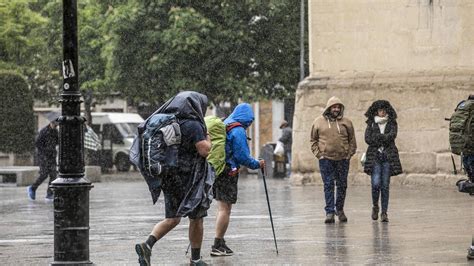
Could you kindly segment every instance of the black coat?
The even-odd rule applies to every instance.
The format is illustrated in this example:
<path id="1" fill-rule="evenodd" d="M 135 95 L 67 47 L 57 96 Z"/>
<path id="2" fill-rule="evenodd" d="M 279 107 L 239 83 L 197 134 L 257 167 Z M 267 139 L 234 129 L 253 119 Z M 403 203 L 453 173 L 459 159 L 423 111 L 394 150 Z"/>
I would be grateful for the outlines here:
<path id="1" fill-rule="evenodd" d="M 397 136 L 398 126 L 396 120 L 394 120 L 389 118 L 389 119 L 385 128 L 384 134 L 381 134 L 379 127 L 372 119 L 367 122 L 367 127 L 365 133 L 365 142 L 369 145 L 366 154 L 366 161 L 364 167 L 364 172 L 371 176 L 378 150 L 382 145 L 384 148 L 384 153 L 386 153 L 390 167 L 390 175 L 394 176 L 402 173 L 402 167 L 400 162 L 398 150 L 395 144 L 395 140 Z"/>
<path id="2" fill-rule="evenodd" d="M 56 147 L 59 143 L 58 130 L 51 128 L 49 124 L 41 129 L 35 141 L 35 145 L 37 150 L 38 161 L 39 165 L 56 165 L 56 156 L 57 154 Z"/>

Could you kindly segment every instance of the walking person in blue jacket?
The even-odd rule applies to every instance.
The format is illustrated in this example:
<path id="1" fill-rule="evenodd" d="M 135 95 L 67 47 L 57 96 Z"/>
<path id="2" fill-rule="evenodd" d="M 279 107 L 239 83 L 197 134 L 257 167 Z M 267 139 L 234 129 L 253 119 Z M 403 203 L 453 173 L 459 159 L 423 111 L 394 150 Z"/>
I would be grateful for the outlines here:
<path id="1" fill-rule="evenodd" d="M 216 178 L 214 185 L 214 196 L 217 201 L 218 208 L 216 222 L 216 232 L 214 244 L 211 248 L 211 256 L 233 256 L 233 251 L 225 244 L 224 236 L 227 230 L 230 221 L 230 217 L 232 206 L 237 201 L 238 187 L 239 169 L 241 165 L 245 166 L 251 169 L 263 168 L 265 164 L 264 160 L 256 160 L 251 156 L 247 141 L 246 129 L 251 125 L 254 120 L 254 115 L 251 106 L 247 103 L 242 103 L 236 106 L 234 110 L 228 118 L 224 120 L 227 133 L 225 150 L 226 152 L 226 165 L 223 173 Z"/>

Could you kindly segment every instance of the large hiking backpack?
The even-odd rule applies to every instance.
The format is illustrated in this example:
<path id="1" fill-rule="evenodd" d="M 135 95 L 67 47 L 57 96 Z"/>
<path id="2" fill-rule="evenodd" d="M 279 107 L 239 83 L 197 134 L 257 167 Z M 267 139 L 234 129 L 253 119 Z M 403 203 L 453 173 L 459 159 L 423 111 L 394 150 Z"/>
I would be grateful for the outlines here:
<path id="1" fill-rule="evenodd" d="M 181 133 L 179 124 L 175 115 L 173 114 L 164 114 L 158 113 L 149 118 L 141 130 L 139 130 L 137 138 L 139 146 L 139 150 L 138 154 L 134 151 L 134 158 L 132 158 L 132 150 L 130 155 L 131 160 L 140 170 L 145 177 L 150 177 L 157 178 L 177 168 L 178 164 L 178 149 L 181 142 Z"/>
<path id="2" fill-rule="evenodd" d="M 450 119 L 449 132 L 449 140 L 452 153 L 460 155 L 463 154 L 467 155 L 474 154 L 474 100 L 467 100 L 460 103 L 457 107 L 455 111 L 452 115 Z"/>

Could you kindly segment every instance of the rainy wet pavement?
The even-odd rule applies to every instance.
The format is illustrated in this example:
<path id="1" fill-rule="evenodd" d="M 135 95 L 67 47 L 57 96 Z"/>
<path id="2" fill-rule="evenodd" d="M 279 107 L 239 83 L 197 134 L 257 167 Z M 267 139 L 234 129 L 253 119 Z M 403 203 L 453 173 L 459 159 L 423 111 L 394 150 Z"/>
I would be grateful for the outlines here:
<path id="1" fill-rule="evenodd" d="M 231 221 L 226 237 L 228 246 L 234 250 L 235 256 L 214 258 L 209 255 L 214 235 L 216 203 L 212 203 L 208 218 L 204 220 L 205 231 L 202 253 L 205 262 L 217 265 L 292 264 L 377 264 L 384 263 L 397 264 L 444 263 L 467 264 L 466 255 L 473 231 L 473 198 L 456 192 L 455 188 L 429 188 L 425 190 L 409 187 L 392 187 L 389 210 L 390 224 L 371 220 L 370 186 L 349 186 L 347 195 L 345 211 L 349 220 L 347 224 L 324 224 L 324 199 L 322 186 L 291 187 L 287 180 L 267 179 L 279 252 L 278 256 L 275 250 L 262 179 L 252 176 L 239 180 L 239 199 L 233 210 Z M 95 183 L 90 195 L 90 260 L 98 265 L 137 265 L 137 257 L 134 250 L 135 243 L 144 241 L 155 223 L 162 219 L 164 212 L 163 198 L 153 207 L 146 185 L 140 181 L 120 181 Z M 43 200 L 46 188 L 43 184 L 38 190 L 36 202 L 26 200 L 26 187 L 0 186 L 0 265 L 46 265 L 53 261 L 53 205 Z M 152 257 L 152 264 L 187 264 L 190 256 L 186 256 L 188 221 L 184 219 L 177 227 L 154 246 Z"/>

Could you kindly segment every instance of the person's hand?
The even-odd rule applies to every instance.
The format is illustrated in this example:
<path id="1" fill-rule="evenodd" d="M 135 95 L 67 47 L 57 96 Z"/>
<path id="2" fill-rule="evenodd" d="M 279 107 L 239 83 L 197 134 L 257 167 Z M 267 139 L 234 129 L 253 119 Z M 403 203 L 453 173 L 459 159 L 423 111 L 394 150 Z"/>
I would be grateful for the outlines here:
<path id="1" fill-rule="evenodd" d="M 263 169 L 265 168 L 265 161 L 262 159 L 259 160 L 260 168 Z"/>

